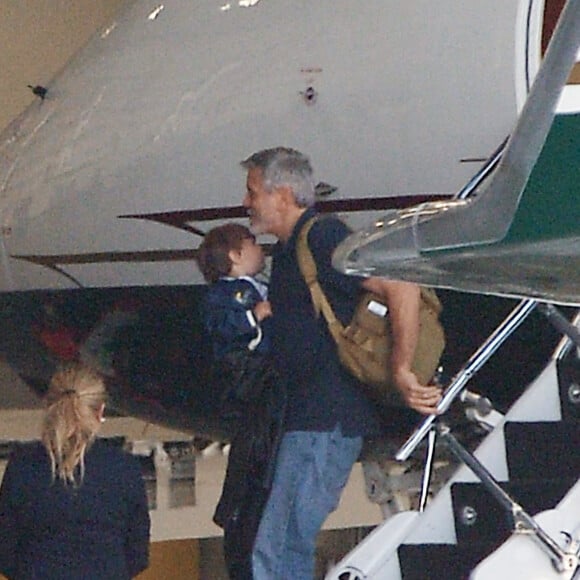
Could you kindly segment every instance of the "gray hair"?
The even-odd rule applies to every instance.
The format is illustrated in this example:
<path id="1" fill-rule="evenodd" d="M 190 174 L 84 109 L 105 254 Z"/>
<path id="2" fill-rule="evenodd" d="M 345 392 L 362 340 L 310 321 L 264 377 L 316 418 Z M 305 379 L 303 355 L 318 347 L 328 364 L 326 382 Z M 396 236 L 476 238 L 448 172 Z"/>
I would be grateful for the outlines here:
<path id="1" fill-rule="evenodd" d="M 309 158 L 297 150 L 286 147 L 275 147 L 277 148 L 265 149 L 257 152 L 241 162 L 241 166 L 247 170 L 257 168 L 263 171 L 263 183 L 266 190 L 270 193 L 275 187 L 289 186 L 292 190 L 297 205 L 301 207 L 309 207 L 315 204 L 315 186 L 313 178 L 313 170 Z"/>

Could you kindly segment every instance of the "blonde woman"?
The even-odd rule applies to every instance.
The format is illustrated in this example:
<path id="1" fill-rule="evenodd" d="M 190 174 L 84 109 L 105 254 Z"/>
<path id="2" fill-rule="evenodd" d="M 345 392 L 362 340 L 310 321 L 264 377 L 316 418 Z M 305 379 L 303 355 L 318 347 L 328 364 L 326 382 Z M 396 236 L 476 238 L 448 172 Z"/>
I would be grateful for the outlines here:
<path id="1" fill-rule="evenodd" d="M 13 580 L 82 580 L 122 580 L 132 578 L 148 566 L 150 523 L 144 486 L 138 463 L 132 456 L 96 438 L 103 419 L 107 393 L 102 377 L 88 367 L 76 364 L 58 371 L 52 379 L 45 398 L 47 407 L 40 442 L 24 445 L 18 448 L 10 458 L 0 490 L 0 572 Z"/>

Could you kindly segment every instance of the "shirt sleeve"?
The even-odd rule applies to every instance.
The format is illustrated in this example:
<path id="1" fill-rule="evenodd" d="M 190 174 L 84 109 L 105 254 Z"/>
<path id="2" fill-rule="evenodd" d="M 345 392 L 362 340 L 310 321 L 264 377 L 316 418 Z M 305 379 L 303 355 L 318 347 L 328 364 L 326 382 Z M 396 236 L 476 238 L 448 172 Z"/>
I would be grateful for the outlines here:
<path id="1" fill-rule="evenodd" d="M 146 491 L 139 464 L 135 458 L 128 456 L 128 471 L 127 478 L 128 492 L 127 496 L 128 506 L 128 517 L 125 542 L 125 555 L 128 569 L 131 577 L 135 577 L 149 566 L 150 519 L 148 508 Z"/>
<path id="2" fill-rule="evenodd" d="M 347 275 L 336 270 L 332 265 L 332 255 L 337 246 L 351 233 L 349 228 L 341 220 L 334 216 L 320 218 L 313 226 L 308 237 L 308 243 L 316 262 L 318 274 L 318 279 L 334 310 L 337 317 L 345 324 L 352 318 L 353 310 L 361 290 L 362 277 Z"/>

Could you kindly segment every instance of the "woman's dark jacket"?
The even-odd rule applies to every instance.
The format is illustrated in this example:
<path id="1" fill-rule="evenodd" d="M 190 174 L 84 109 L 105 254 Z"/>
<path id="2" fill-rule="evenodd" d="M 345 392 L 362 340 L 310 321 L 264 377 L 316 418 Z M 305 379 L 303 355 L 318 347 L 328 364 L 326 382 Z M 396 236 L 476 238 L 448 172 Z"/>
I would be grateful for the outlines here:
<path id="1" fill-rule="evenodd" d="M 19 446 L 13 453 L 9 461 L 0 490 L 0 571 L 10 579 L 23 580 L 86 580 L 125 580 L 133 577 L 148 566 L 150 522 L 144 485 L 138 461 L 127 453 L 98 439 L 85 454 L 85 477 L 79 486 L 65 485 L 57 477 L 53 483 L 49 458 L 42 444 L 35 443 Z"/>

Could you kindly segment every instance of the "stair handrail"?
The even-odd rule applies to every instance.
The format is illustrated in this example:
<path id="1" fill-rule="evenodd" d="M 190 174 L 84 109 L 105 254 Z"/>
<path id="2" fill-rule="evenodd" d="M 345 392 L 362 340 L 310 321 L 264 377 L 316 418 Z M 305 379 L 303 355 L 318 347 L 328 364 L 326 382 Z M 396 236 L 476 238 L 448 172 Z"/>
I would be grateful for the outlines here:
<path id="1" fill-rule="evenodd" d="M 469 359 L 465 365 L 461 368 L 449 384 L 436 408 L 436 413 L 426 416 L 413 433 L 400 448 L 394 457 L 399 461 L 406 461 L 431 429 L 436 420 L 449 409 L 450 405 L 461 392 L 474 375 L 497 350 L 503 343 L 520 325 L 535 308 L 539 302 L 532 299 L 525 299 L 521 301 Z"/>
<path id="2" fill-rule="evenodd" d="M 558 309 L 554 304 L 548 303 L 539 304 L 539 310 L 545 315 L 548 320 L 561 334 L 566 336 L 570 342 L 580 349 L 580 331 L 574 322 L 570 322 Z M 580 309 L 577 314 L 577 321 L 580 314 Z"/>

